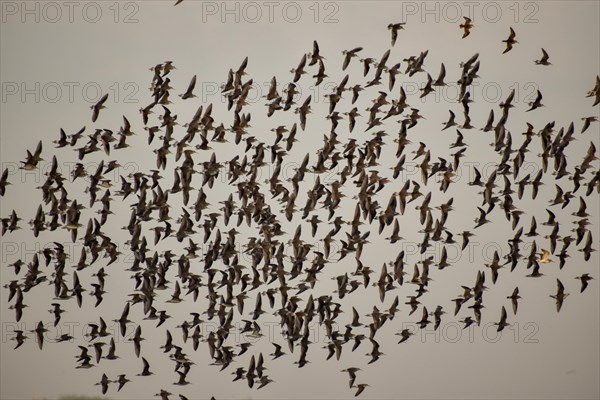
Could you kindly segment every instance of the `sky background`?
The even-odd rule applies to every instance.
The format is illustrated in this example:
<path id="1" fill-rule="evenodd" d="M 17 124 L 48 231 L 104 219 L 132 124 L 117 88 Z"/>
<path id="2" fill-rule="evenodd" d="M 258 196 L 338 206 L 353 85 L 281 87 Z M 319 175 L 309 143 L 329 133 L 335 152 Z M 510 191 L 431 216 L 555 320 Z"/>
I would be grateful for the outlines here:
<path id="1" fill-rule="evenodd" d="M 15 278 L 9 264 L 20 258 L 30 262 L 33 253 L 54 241 L 69 243 L 66 232 L 44 232 L 35 240 L 27 226 L 41 200 L 39 189 L 54 153 L 65 176 L 77 161 L 75 151 L 51 147 L 61 128 L 71 134 L 86 125 L 86 134 L 100 127 L 117 131 L 125 114 L 137 135 L 129 139 L 131 148 L 110 152 L 123 165 L 112 178 L 155 168 L 154 144 L 148 148 L 139 109 L 150 103 L 151 66 L 170 60 L 178 68 L 170 73 L 172 109 L 181 125 L 190 120 L 199 105 L 213 103 L 215 119 L 230 126 L 232 120 L 218 87 L 225 82 L 229 68 L 236 70 L 246 55 L 249 59 L 247 74 L 255 83 L 247 111 L 252 112 L 251 134 L 267 143 L 273 142 L 272 128 L 297 122 L 298 115 L 277 113 L 267 120 L 264 96 L 274 75 L 282 86 L 292 79 L 290 72 L 317 39 L 329 77 L 315 88 L 312 70 L 299 81 L 300 100 L 311 94 L 313 113 L 283 167 L 288 178 L 307 152 L 313 161 L 330 126 L 325 97 L 348 72 L 351 84 L 367 82 L 357 59 L 342 73 L 342 50 L 363 46 L 362 56 L 379 59 L 390 46 L 388 23 L 407 22 L 391 52 L 389 66 L 428 49 L 424 67 L 435 79 L 443 61 L 451 84 L 460 77 L 459 63 L 478 53 L 481 66 L 472 94 L 471 117 L 476 129 L 462 131 L 469 146 L 457 181 L 445 194 L 438 191 L 439 183 L 430 182 L 435 207 L 453 197 L 456 210 L 451 213 L 447 227 L 456 233 L 472 229 L 481 199 L 477 188 L 469 187 L 473 163 L 487 177 L 498 159 L 489 145 L 494 137 L 481 131 L 491 108 L 499 116 L 498 104 L 515 88 L 516 96 L 507 127 L 518 145 L 529 121 L 538 129 L 555 120 L 557 129 L 575 123 L 576 139 L 567 150 L 571 167 L 580 163 L 591 142 L 600 147 L 600 123 L 581 135 L 582 118 L 599 114 L 585 94 L 592 89 L 600 68 L 600 3 L 595 1 L 449 2 L 340 1 L 330 2 L 218 2 L 186 0 L 175 8 L 172 1 L 24 2 L 1 1 L 0 48 L 1 113 L 0 118 L 0 162 L 11 171 L 7 193 L 1 200 L 0 215 L 6 218 L 14 208 L 22 219 L 22 229 L 1 237 L 0 281 L 4 284 Z M 522 262 L 513 273 L 503 270 L 497 283 L 492 286 L 488 270 L 482 326 L 458 332 L 458 320 L 472 314 L 464 310 L 454 318 L 452 299 L 461 294 L 460 285 L 474 286 L 477 271 L 489 263 L 494 250 L 505 256 L 512 227 L 497 209 L 491 216 L 492 223 L 478 229 L 468 250 L 459 255 L 456 246 L 448 246 L 452 266 L 442 271 L 432 270 L 432 282 L 422 302 L 432 312 L 438 304 L 448 311 L 437 334 L 419 332 L 406 343 L 397 346 L 394 333 L 419 321 L 422 309 L 408 317 L 409 306 L 402 304 L 415 287 L 407 283 L 380 303 L 376 287 L 360 290 L 340 301 L 345 311 L 339 322 L 349 322 L 353 305 L 365 323 L 372 308 L 387 309 L 396 294 L 400 295 L 400 312 L 377 333 L 385 356 L 367 367 L 368 341 L 352 354 L 346 346 L 340 361 L 326 360 L 324 331 L 316 326 L 307 367 L 294 366 L 298 353 L 267 362 L 268 376 L 276 382 L 256 392 L 240 382 L 231 383 L 233 367 L 247 366 L 250 354 L 272 353 L 271 341 L 284 344 L 278 329 L 256 342 L 248 353 L 224 373 L 212 366 L 205 343 L 192 356 L 196 364 L 188 377 L 192 384 L 180 389 L 171 385 L 178 378 L 158 346 L 164 345 L 165 333 L 151 321 L 142 321 L 146 341 L 141 349 L 156 376 L 134 379 L 142 365 L 133 353 L 133 345 L 118 337 L 117 352 L 122 358 L 112 364 L 104 360 L 91 370 L 75 370 L 75 360 L 86 323 L 118 319 L 134 283 L 124 270 L 132 258 L 125 246 L 131 198 L 122 203 L 113 195 L 114 214 L 103 229 L 123 250 L 120 260 L 108 268 L 107 293 L 97 310 L 86 293 L 82 311 L 70 300 L 59 326 L 62 334 L 72 327 L 76 343 L 46 344 L 40 353 L 32 337 L 15 352 L 12 330 L 34 328 L 37 321 L 51 322 L 52 286 L 41 285 L 25 295 L 26 313 L 18 325 L 6 301 L 8 290 L 1 291 L 0 398 L 5 399 L 53 398 L 70 393 L 100 395 L 97 383 L 104 371 L 113 379 L 122 372 L 133 380 L 119 394 L 112 385 L 108 397 L 116 399 L 148 399 L 162 388 L 194 398 L 313 399 L 348 399 L 354 396 L 341 369 L 357 365 L 362 369 L 356 383 L 369 383 L 364 399 L 536 398 L 543 399 L 592 399 L 600 397 L 600 293 L 597 279 L 581 294 L 575 277 L 587 272 L 599 279 L 599 252 L 594 252 L 588 263 L 573 245 L 566 266 L 559 271 L 557 262 L 542 267 L 546 276 L 530 280 Z M 422 139 L 436 158 L 452 159 L 447 146 L 456 139 L 455 128 L 440 132 L 451 108 L 462 124 L 462 112 L 454 83 L 420 101 L 418 91 L 427 77 L 422 74 L 399 76 L 390 97 L 397 98 L 401 83 L 409 97 L 407 102 L 427 118 L 411 131 L 411 152 Z M 422 240 L 414 204 L 399 219 L 404 241 L 391 246 L 386 240 L 390 227 L 378 238 L 376 223 L 361 261 L 379 273 L 382 263 L 392 261 L 401 249 L 406 250 L 408 279 L 419 257 L 414 248 Z M 519 204 L 525 231 L 533 215 L 538 220 L 538 247 L 548 248 L 545 203 L 555 196 L 551 166 L 536 201 L 531 200 L 529 188 Z M 187 298 L 181 305 L 161 305 L 173 317 L 165 325 L 180 343 L 180 330 L 174 328 L 193 311 L 204 311 L 205 298 L 194 304 Z M 334 277 L 356 268 L 351 256 L 341 262 L 329 264 L 314 291 L 315 297 L 335 291 Z M 391 121 L 381 128 L 389 133 L 378 170 L 384 176 L 394 164 L 396 124 Z M 26 149 L 33 150 L 40 139 L 44 142 L 44 159 L 35 173 L 17 171 Z M 350 137 L 365 141 L 365 110 L 380 89 L 388 92 L 386 84 L 361 96 L 357 105 L 364 117 Z M 600 248 L 598 193 L 586 198 L 595 248 Z M 386 185 L 379 198 L 381 205 L 408 180 L 420 181 L 418 171 L 408 168 L 396 182 Z M 575 197 L 564 211 L 554 207 L 563 236 L 571 227 L 579 202 Z M 540 139 L 535 137 L 523 169 L 533 177 L 540 168 Z M 215 208 L 235 190 L 222 178 L 208 196 Z M 556 293 L 556 278 L 560 278 L 570 295 L 558 315 L 550 295 Z M 498 321 L 503 304 L 513 325 L 497 337 L 492 323 Z M 232 144 L 212 145 L 219 161 L 229 160 L 238 152 Z M 97 122 L 92 124 L 90 106 L 107 92 L 109 99 Z M 181 101 L 177 95 L 184 92 L 192 76 L 197 74 L 196 99 Z M 509 54 L 501 55 L 510 26 L 516 30 L 518 43 Z M 461 40 L 461 15 L 471 15 L 475 26 L 470 36 Z M 514 317 L 507 297 L 517 285 L 523 298 Z M 540 89 L 545 107 L 526 114 L 527 104 Z M 352 218 L 355 203 L 346 198 L 335 215 Z M 84 180 L 70 185 L 71 198 L 86 199 Z M 552 67 L 535 66 L 543 47 L 549 52 Z M 104 154 L 95 154 L 84 160 L 91 173 Z M 174 159 L 169 160 L 163 188 L 171 187 Z M 184 247 L 173 241 L 158 244 L 157 252 Z M 296 204 L 304 206 L 306 190 L 313 185 L 310 176 Z M 350 94 L 345 95 L 337 110 L 350 111 Z M 298 218 L 282 224 L 285 231 L 293 235 Z M 257 233 L 242 225 L 239 241 Z M 207 160 L 212 152 L 199 152 L 193 157 L 196 162 Z M 177 217 L 181 199 L 175 196 L 171 215 Z M 81 274 L 89 291 L 93 270 Z M 342 190 L 350 199 L 357 189 L 350 184 Z M 68 248 L 77 260 L 81 243 Z M 325 228 L 321 228 L 313 244 L 318 247 Z M 325 175 L 321 182 L 333 183 L 336 175 Z M 248 312 L 254 305 L 254 293 L 245 306 Z M 141 309 L 134 308 L 131 315 L 141 319 Z M 264 323 L 279 321 L 266 313 Z M 308 241 L 310 225 L 302 224 Z M 167 300 L 173 288 L 160 295 Z M 436 243 L 430 254 L 440 254 Z M 261 180 L 269 177 L 268 165 Z"/>

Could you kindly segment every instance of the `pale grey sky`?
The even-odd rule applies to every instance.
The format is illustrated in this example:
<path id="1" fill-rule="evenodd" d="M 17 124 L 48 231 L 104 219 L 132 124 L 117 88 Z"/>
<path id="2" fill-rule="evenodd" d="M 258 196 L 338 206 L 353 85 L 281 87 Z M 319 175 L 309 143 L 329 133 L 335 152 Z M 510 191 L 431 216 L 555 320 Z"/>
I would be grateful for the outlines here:
<path id="1" fill-rule="evenodd" d="M 389 22 L 407 22 L 390 54 L 389 66 L 411 56 L 429 50 L 424 69 L 435 78 L 444 61 L 449 85 L 420 101 L 418 91 L 426 80 L 425 74 L 399 75 L 390 98 L 397 98 L 401 83 L 408 95 L 408 103 L 426 117 L 409 134 L 413 143 L 407 150 L 407 159 L 421 140 L 431 149 L 433 162 L 440 156 L 452 160 L 448 146 L 457 136 L 454 128 L 439 132 L 450 108 L 463 121 L 455 83 L 460 74 L 459 64 L 478 52 L 481 66 L 472 94 L 471 117 L 477 129 L 463 131 L 468 146 L 459 181 L 442 194 L 436 181 L 429 184 L 435 206 L 455 198 L 448 226 L 455 234 L 472 228 L 481 196 L 467 183 L 475 165 L 487 178 L 498 158 L 489 145 L 494 136 L 481 132 L 491 108 L 500 116 L 498 105 L 515 88 L 516 95 L 508 126 L 518 147 L 528 121 L 538 129 L 555 120 L 557 130 L 574 122 L 576 140 L 568 146 L 569 169 L 580 163 L 591 141 L 600 147 L 600 124 L 595 123 L 581 136 L 582 118 L 599 114 L 585 94 L 592 89 L 600 68 L 600 3 L 596 1 L 445 2 L 339 1 L 325 2 L 219 2 L 186 0 L 175 8 L 172 1 L 73 2 L 1 1 L 0 76 L 2 87 L 0 126 L 0 162 L 11 171 L 7 193 L 1 200 L 0 217 L 7 217 L 14 208 L 22 219 L 22 229 L 1 237 L 0 281 L 4 284 L 15 278 L 9 264 L 20 258 L 30 262 L 33 253 L 54 241 L 70 243 L 65 231 L 45 232 L 34 240 L 27 224 L 41 201 L 39 187 L 54 153 L 65 176 L 78 160 L 73 150 L 52 148 L 61 127 L 70 135 L 86 125 L 86 135 L 98 127 L 117 131 L 125 114 L 138 136 L 130 138 L 131 148 L 111 152 L 110 158 L 98 153 L 83 160 L 91 173 L 101 159 L 118 159 L 123 166 L 113 177 L 118 191 L 118 176 L 155 168 L 154 143 L 148 148 L 139 109 L 150 102 L 151 66 L 170 60 L 178 68 L 170 73 L 172 110 L 181 125 L 190 120 L 199 105 L 213 103 L 215 120 L 230 126 L 233 120 L 219 89 L 231 67 L 235 70 L 247 55 L 250 60 L 246 71 L 255 84 L 247 111 L 253 114 L 250 134 L 270 145 L 275 135 L 269 129 L 299 121 L 290 112 L 266 118 L 265 96 L 272 76 L 283 86 L 292 80 L 290 72 L 317 39 L 329 78 L 314 88 L 313 69 L 299 81 L 302 100 L 311 94 L 313 113 L 284 165 L 287 178 L 308 151 L 312 162 L 330 128 L 325 97 L 348 72 L 350 85 L 367 83 L 357 59 L 342 73 L 342 50 L 362 46 L 361 56 L 379 59 L 390 46 Z M 324 329 L 316 327 L 307 367 L 297 368 L 298 351 L 270 362 L 271 340 L 284 345 L 274 315 L 264 314 L 263 337 L 229 369 L 220 373 L 211 361 L 204 342 L 195 354 L 188 343 L 186 350 L 196 364 L 188 377 L 192 384 L 182 388 L 171 385 L 177 378 L 172 365 L 158 347 L 164 345 L 165 331 L 152 321 L 142 321 L 145 339 L 141 350 L 149 361 L 155 377 L 140 379 L 141 361 L 134 356 L 132 344 L 117 340 L 118 361 L 104 361 L 90 370 L 75 370 L 75 359 L 86 323 L 117 319 L 135 283 L 124 270 L 131 261 L 127 232 L 119 229 L 128 222 L 131 196 L 123 204 L 113 195 L 114 214 L 103 229 L 123 250 L 120 260 L 109 268 L 104 302 L 95 310 L 88 292 L 80 311 L 72 300 L 63 303 L 62 334 L 73 328 L 74 343 L 46 344 L 40 352 L 31 334 L 23 346 L 14 352 L 13 329 L 33 329 L 37 321 L 51 322 L 52 286 L 43 284 L 25 295 L 26 312 L 18 325 L 7 301 L 8 291 L 3 289 L 0 298 L 1 327 L 0 394 L 1 399 L 55 398 L 68 393 L 100 395 L 97 383 L 104 371 L 112 379 L 124 372 L 132 381 L 118 394 L 113 384 L 107 396 L 116 399 L 149 399 L 162 388 L 196 399 L 350 399 L 355 395 L 341 369 L 357 365 L 361 370 L 356 382 L 370 384 L 361 399 L 537 398 L 544 399 L 600 398 L 599 289 L 597 279 L 581 294 L 575 277 L 587 272 L 600 279 L 598 251 L 586 262 L 572 244 L 566 266 L 559 271 L 557 262 L 542 266 L 546 277 L 529 279 L 523 261 L 513 273 L 503 270 L 495 286 L 487 275 L 482 325 L 459 332 L 458 320 L 472 314 L 465 308 L 454 318 L 452 299 L 461 294 L 460 285 L 473 286 L 477 271 L 490 262 L 494 249 L 506 256 L 512 231 L 501 210 L 494 210 L 491 223 L 477 230 L 468 250 L 459 255 L 457 246 L 447 246 L 452 266 L 442 271 L 432 268 L 429 291 L 421 300 L 431 312 L 440 304 L 447 312 L 437 333 L 418 333 L 400 346 L 395 333 L 421 319 L 421 308 L 409 317 L 410 306 L 402 304 L 417 286 L 406 283 L 380 302 L 375 286 L 339 300 L 345 312 L 339 321 L 350 322 L 352 305 L 357 308 L 364 323 L 373 306 L 386 310 L 397 293 L 401 311 L 377 333 L 384 357 L 367 367 L 368 340 L 352 354 L 346 344 L 340 361 L 326 360 Z M 376 221 L 361 261 L 376 271 L 371 280 L 376 281 L 382 264 L 393 260 L 402 248 L 407 252 L 407 279 L 420 256 L 414 246 L 422 239 L 414 204 L 399 219 L 404 240 L 394 245 L 383 239 L 391 234 L 390 226 L 378 238 Z M 525 231 L 533 214 L 538 220 L 538 247 L 548 248 L 545 202 L 554 197 L 554 182 L 549 169 L 536 201 L 531 201 L 529 189 L 519 204 Z M 270 378 L 276 381 L 258 391 L 248 389 L 244 382 L 231 383 L 231 372 L 262 350 Z M 196 305 L 188 297 L 181 305 L 158 303 L 173 317 L 165 325 L 181 343 L 179 324 L 192 311 L 204 312 L 206 300 L 201 297 Z M 355 270 L 353 256 L 328 265 L 313 293 L 315 297 L 332 293 L 336 288 L 333 277 Z M 379 90 L 387 91 L 387 75 L 383 84 L 362 93 L 357 105 L 364 117 L 349 137 L 346 120 L 340 121 L 340 137 L 365 141 L 372 136 L 363 133 L 366 109 Z M 388 134 L 378 169 L 383 176 L 396 164 L 394 139 L 399 128 L 393 118 L 382 127 Z M 27 149 L 33 150 L 40 139 L 44 142 L 44 160 L 36 173 L 17 171 Z M 600 249 L 598 192 L 586 198 L 595 249 Z M 420 181 L 419 172 L 408 167 L 404 174 L 380 193 L 379 202 L 384 208 L 391 193 L 400 191 L 405 179 Z M 561 237 L 570 230 L 579 201 L 577 196 L 566 209 L 552 207 L 561 223 Z M 536 136 L 523 170 L 534 177 L 540 167 L 540 144 Z M 347 184 L 339 214 L 352 219 L 356 187 Z M 550 295 L 556 293 L 556 278 L 560 278 L 570 295 L 558 315 Z M 223 180 L 209 192 L 215 211 L 232 190 Z M 232 143 L 212 146 L 220 162 L 231 159 L 238 152 Z M 110 96 L 96 123 L 92 123 L 90 106 L 106 92 Z M 511 325 L 497 338 L 494 325 L 504 304 Z M 196 99 L 181 101 L 177 95 L 184 92 L 192 76 L 197 74 Z M 471 15 L 475 26 L 468 38 L 461 40 L 461 15 Z M 526 114 L 527 102 L 534 100 L 537 88 L 543 93 L 544 108 Z M 515 317 L 507 297 L 517 285 L 523 297 Z M 87 203 L 84 181 L 72 183 L 69 193 Z M 519 42 L 509 54 L 501 55 L 511 26 Z M 543 47 L 549 52 L 552 67 L 535 66 Z M 297 207 L 304 206 L 306 190 L 312 187 L 312 176 L 302 185 Z M 171 187 L 174 159 L 170 159 L 162 187 Z M 348 92 L 336 110 L 346 112 L 352 108 Z M 291 236 L 299 220 L 289 223 L 282 217 L 283 229 Z M 242 225 L 238 241 L 258 234 Z M 88 291 L 93 280 L 90 268 L 81 274 Z M 158 244 L 157 251 L 184 247 L 174 242 Z M 179 216 L 180 198 L 173 196 L 172 218 Z M 196 163 L 209 159 L 210 151 L 195 154 Z M 76 262 L 82 247 L 79 242 L 70 249 Z M 252 310 L 255 295 L 252 291 L 245 310 Z M 330 184 L 338 177 L 324 175 L 321 182 Z M 141 309 L 132 307 L 132 316 L 142 319 Z M 310 226 L 304 223 L 303 233 L 309 241 Z M 319 247 L 324 227 L 313 242 Z M 440 242 L 429 253 L 439 255 Z M 570 188 L 572 184 L 563 179 L 559 185 Z M 266 168 L 261 182 L 271 174 Z"/>

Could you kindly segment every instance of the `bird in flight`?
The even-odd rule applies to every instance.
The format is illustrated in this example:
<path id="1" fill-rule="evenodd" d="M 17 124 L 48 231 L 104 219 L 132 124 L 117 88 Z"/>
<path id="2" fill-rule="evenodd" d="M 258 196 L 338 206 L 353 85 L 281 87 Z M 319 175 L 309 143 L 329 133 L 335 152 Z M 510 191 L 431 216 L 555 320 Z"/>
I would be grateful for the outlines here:
<path id="1" fill-rule="evenodd" d="M 580 293 L 583 293 L 588 286 L 590 280 L 591 280 L 595 279 L 588 274 L 590 273 L 585 273 L 575 278 L 581 281 L 581 286 Z"/>
<path id="2" fill-rule="evenodd" d="M 344 71 L 348 66 L 352 58 L 357 57 L 357 53 L 364 49 L 361 47 L 357 47 L 350 50 L 343 50 L 342 53 L 345 57 L 344 58 L 342 69 Z"/>
<path id="3" fill-rule="evenodd" d="M 544 249 L 541 250 L 543 251 L 539 254 L 539 258 L 537 261 L 538 263 L 543 264 L 549 263 L 553 261 L 550 258 L 550 253 L 548 250 Z"/>
<path id="4" fill-rule="evenodd" d="M 538 91 L 537 89 L 537 94 L 536 99 L 532 102 L 531 102 L 527 104 L 531 107 L 526 111 L 528 112 L 544 106 L 541 102 L 542 98 L 542 94 L 539 89 Z"/>
<path id="5" fill-rule="evenodd" d="M 108 98 L 108 93 L 106 93 L 99 101 L 90 107 L 93 111 L 92 116 L 92 122 L 96 122 L 98 118 L 101 109 L 107 108 L 104 105 Z"/>
<path id="6" fill-rule="evenodd" d="M 542 48 L 542 58 L 539 59 L 534 61 L 536 65 L 540 65 L 547 66 L 552 65 L 549 61 L 549 56 L 545 49 Z"/>
<path id="7" fill-rule="evenodd" d="M 504 54 L 512 50 L 514 44 L 518 43 L 519 42 L 515 40 L 516 34 L 512 27 L 511 26 L 509 37 L 505 40 L 502 42 L 506 43 L 506 47 L 502 54 Z"/>
<path id="8" fill-rule="evenodd" d="M 596 76 L 596 82 L 594 88 L 587 93 L 586 97 L 595 97 L 594 104 L 593 102 L 592 107 L 596 106 L 596 105 L 600 104 L 600 76 Z"/>
<path id="9" fill-rule="evenodd" d="M 393 47 L 397 41 L 398 33 L 399 30 L 403 30 L 404 28 L 405 23 L 390 23 L 387 28 L 391 31 L 391 46 Z"/>
<path id="10" fill-rule="evenodd" d="M 193 93 L 196 83 L 196 75 L 194 75 L 191 80 L 185 93 L 184 93 L 179 96 L 183 99 L 186 99 L 196 97 Z"/>
<path id="11" fill-rule="evenodd" d="M 554 298 L 556 301 L 556 312 L 560 312 L 561 309 L 565 298 L 570 295 L 568 294 L 570 293 L 565 293 L 565 289 L 564 286 L 560 280 L 561 279 L 557 279 L 557 293 L 554 295 L 550 295 L 550 297 Z"/>
<path id="12" fill-rule="evenodd" d="M 8 176 L 9 172 L 8 168 L 5 168 L 2 173 L 0 177 L 0 197 L 5 195 L 6 191 L 6 186 L 10 185 L 10 183 L 8 180 Z"/>
<path id="13" fill-rule="evenodd" d="M 22 166 L 19 168 L 27 171 L 31 171 L 36 169 L 39 162 L 44 160 L 40 157 L 42 152 L 42 141 L 39 141 L 33 154 L 28 150 L 26 151 L 27 155 L 25 161 L 21 161 Z M 8 170 L 4 170 L 1 182 L 3 182 L 3 186 L 5 189 L 7 180 Z"/>
<path id="14" fill-rule="evenodd" d="M 463 35 L 462 37 L 463 39 L 470 35 L 470 30 L 475 26 L 472 24 L 472 20 L 468 17 L 463 16 L 464 22 L 464 23 L 459 25 L 459 26 L 463 31 Z"/>
<path id="15" fill-rule="evenodd" d="M 511 302 L 513 310 L 514 315 L 518 314 L 517 313 L 518 307 L 518 300 L 522 298 L 521 297 L 519 294 L 519 289 L 517 286 L 513 291 L 512 295 L 507 297 L 509 299 L 511 299 Z"/>
<path id="16" fill-rule="evenodd" d="M 357 397 L 361 395 L 366 388 L 370 386 L 367 384 L 361 383 L 356 385 L 357 391 L 356 391 L 354 396 Z"/>

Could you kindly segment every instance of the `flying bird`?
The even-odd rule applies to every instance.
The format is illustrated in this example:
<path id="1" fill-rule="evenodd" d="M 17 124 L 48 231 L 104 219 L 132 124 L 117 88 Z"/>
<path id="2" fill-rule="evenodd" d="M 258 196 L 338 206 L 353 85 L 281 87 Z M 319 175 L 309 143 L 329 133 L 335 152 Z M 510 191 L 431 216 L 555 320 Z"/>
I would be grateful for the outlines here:
<path id="1" fill-rule="evenodd" d="M 497 332 L 501 332 L 506 326 L 508 326 L 510 325 L 506 322 L 507 318 L 507 313 L 505 308 L 503 305 L 501 312 L 500 322 L 494 324 L 497 325 Z"/>
<path id="2" fill-rule="evenodd" d="M 561 309 L 565 298 L 569 295 L 569 293 L 565 293 L 565 289 L 564 286 L 560 280 L 561 279 L 557 279 L 557 291 L 556 295 L 550 295 L 550 297 L 554 298 L 556 301 L 556 312 L 560 312 Z"/>
<path id="3" fill-rule="evenodd" d="M 506 47 L 502 54 L 504 54 L 512 50 L 514 44 L 518 43 L 519 42 L 515 40 L 516 34 L 512 27 L 511 26 L 509 37 L 505 40 L 501 41 L 505 43 L 506 43 Z"/>
<path id="4" fill-rule="evenodd" d="M 106 93 L 99 101 L 90 107 L 93 111 L 92 118 L 92 122 L 96 122 L 100 112 L 100 110 L 106 108 L 104 105 L 108 98 L 108 93 Z"/>
<path id="5" fill-rule="evenodd" d="M 553 65 L 547 60 L 549 60 L 549 56 L 547 52 L 542 47 L 542 58 L 539 59 L 534 61 L 536 65 L 541 65 L 546 66 Z"/>
<path id="6" fill-rule="evenodd" d="M 109 380 L 106 374 L 104 374 L 103 373 L 101 381 L 97 383 L 94 385 L 99 385 L 101 386 L 101 390 L 103 395 L 107 393 L 108 389 L 108 385 L 113 382 Z"/>
<path id="7" fill-rule="evenodd" d="M 580 293 L 583 293 L 588 286 L 588 283 L 589 281 L 595 279 L 592 277 L 587 273 L 582 274 L 582 275 L 575 278 L 581 281 L 581 286 Z"/>
<path id="8" fill-rule="evenodd" d="M 517 286 L 513 291 L 512 295 L 507 297 L 509 299 L 511 299 L 511 302 L 514 315 L 518 314 L 517 313 L 518 307 L 518 300 L 522 298 L 521 297 L 519 294 L 519 289 Z"/>
<path id="9" fill-rule="evenodd" d="M 463 39 L 470 35 L 470 31 L 474 26 L 471 19 L 467 17 L 463 16 L 464 22 L 464 23 L 459 25 L 459 26 L 463 31 L 463 35 L 462 37 Z"/>
<path id="10" fill-rule="evenodd" d="M 393 47 L 397 41 L 398 33 L 399 30 L 403 30 L 404 28 L 405 23 L 390 23 L 387 28 L 391 31 L 391 46 Z"/>
<path id="11" fill-rule="evenodd" d="M 363 384 L 361 383 L 356 385 L 357 390 L 355 393 L 354 397 L 358 397 L 366 388 L 370 386 L 367 384 Z"/>
<path id="12" fill-rule="evenodd" d="M 345 50 L 341 53 L 345 56 L 343 62 L 342 71 L 344 71 L 348 66 L 352 58 L 357 57 L 357 53 L 364 49 L 361 47 L 357 47 L 350 50 Z"/>
<path id="13" fill-rule="evenodd" d="M 193 98 L 196 97 L 193 93 L 196 83 L 196 75 L 194 75 L 187 88 L 185 93 L 179 95 L 183 99 Z"/>
<path id="14" fill-rule="evenodd" d="M 541 102 L 542 98 L 542 94 L 538 89 L 536 99 L 532 102 L 531 102 L 527 104 L 531 107 L 526 111 L 528 112 L 544 106 Z"/>

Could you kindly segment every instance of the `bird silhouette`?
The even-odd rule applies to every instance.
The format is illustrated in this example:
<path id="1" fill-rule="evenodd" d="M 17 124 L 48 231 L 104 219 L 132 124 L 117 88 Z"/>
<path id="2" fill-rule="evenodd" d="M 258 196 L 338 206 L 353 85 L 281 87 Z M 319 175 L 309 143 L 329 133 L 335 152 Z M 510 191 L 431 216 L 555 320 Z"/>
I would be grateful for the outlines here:
<path id="1" fill-rule="evenodd" d="M 506 43 L 506 47 L 502 54 L 504 54 L 512 50 L 514 44 L 518 43 L 519 42 L 515 40 L 516 34 L 512 27 L 511 26 L 509 37 L 505 40 L 502 42 Z"/>
<path id="2" fill-rule="evenodd" d="M 463 35 L 462 37 L 463 39 L 470 35 L 470 31 L 474 26 L 471 19 L 463 16 L 464 22 L 464 23 L 459 25 L 460 28 L 463 29 Z"/>

